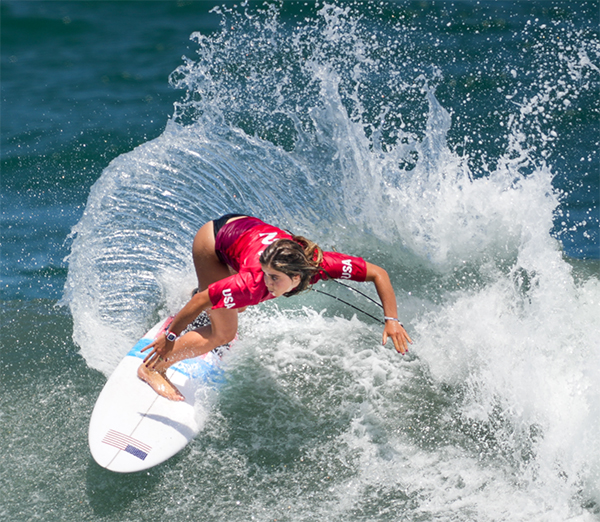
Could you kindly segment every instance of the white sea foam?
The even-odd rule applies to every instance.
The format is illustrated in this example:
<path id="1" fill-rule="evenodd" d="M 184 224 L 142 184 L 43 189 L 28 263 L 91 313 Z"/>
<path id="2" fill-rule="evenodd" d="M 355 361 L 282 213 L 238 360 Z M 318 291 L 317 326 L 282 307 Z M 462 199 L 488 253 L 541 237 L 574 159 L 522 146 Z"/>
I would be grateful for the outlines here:
<path id="1" fill-rule="evenodd" d="M 66 296 L 73 314 L 76 340 L 89 365 L 108 374 L 131 345 L 158 316 L 176 311 L 195 284 L 189 249 L 195 231 L 205 221 L 228 211 L 248 212 L 342 250 L 386 264 L 398 293 L 400 313 L 415 343 L 406 359 L 380 344 L 380 327 L 319 296 L 309 295 L 242 314 L 240 340 L 229 363 L 230 378 L 207 434 L 198 474 L 210 464 L 238 488 L 237 498 L 257 520 L 273 518 L 273 498 L 289 498 L 292 520 L 399 518 L 408 512 L 412 519 L 541 521 L 592 520 L 587 507 L 600 504 L 600 351 L 600 285 L 598 277 L 573 268 L 552 231 L 561 195 L 553 189 L 553 167 L 536 148 L 550 147 L 553 137 L 540 123 L 592 66 L 582 58 L 564 55 L 561 92 L 547 84 L 538 96 L 522 96 L 506 119 L 505 149 L 489 164 L 447 145 L 453 123 L 451 113 L 436 98 L 437 71 L 406 77 L 411 48 L 401 57 L 402 41 L 375 42 L 345 10 L 324 6 L 320 24 L 284 33 L 274 15 L 259 34 L 248 31 L 237 39 L 225 32 L 211 37 L 195 35 L 200 51 L 173 75 L 173 83 L 188 93 L 162 136 L 113 161 L 93 189 L 73 245 Z M 276 33 L 291 52 L 272 45 Z M 379 45 L 394 52 L 382 63 Z M 245 57 L 250 48 L 257 60 L 250 65 Z M 375 104 L 375 94 L 394 100 Z M 272 488 L 273 476 L 280 480 L 277 493 Z M 403 104 L 420 108 L 402 113 Z M 245 74 L 224 74 L 238 67 Z M 371 79 L 383 77 L 384 89 Z M 515 83 L 523 75 L 513 67 Z"/>

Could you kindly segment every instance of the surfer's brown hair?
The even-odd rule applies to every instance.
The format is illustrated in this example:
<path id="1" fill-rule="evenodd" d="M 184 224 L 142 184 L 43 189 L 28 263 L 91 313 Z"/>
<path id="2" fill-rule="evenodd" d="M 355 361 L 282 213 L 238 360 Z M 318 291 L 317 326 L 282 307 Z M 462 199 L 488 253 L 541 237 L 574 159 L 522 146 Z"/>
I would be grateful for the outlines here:
<path id="1" fill-rule="evenodd" d="M 307 289 L 313 277 L 321 270 L 320 265 L 323 259 L 323 252 L 317 244 L 301 236 L 292 236 L 292 239 L 280 239 L 274 242 L 263 251 L 260 257 L 260 263 L 285 274 L 289 277 L 300 276 L 300 282 L 296 288 L 284 294 L 287 298 Z"/>

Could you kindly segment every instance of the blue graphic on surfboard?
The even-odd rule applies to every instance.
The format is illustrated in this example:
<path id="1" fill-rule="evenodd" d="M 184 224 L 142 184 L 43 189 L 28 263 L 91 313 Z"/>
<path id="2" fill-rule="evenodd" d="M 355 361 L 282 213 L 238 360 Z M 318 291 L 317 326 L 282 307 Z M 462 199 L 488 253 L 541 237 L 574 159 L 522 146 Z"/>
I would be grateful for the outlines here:
<path id="1" fill-rule="evenodd" d="M 89 445 L 94 460 L 101 466 L 112 471 L 126 473 L 144 470 L 162 463 L 185 447 L 198 433 L 203 426 L 196 412 L 203 404 L 197 404 L 200 388 L 218 388 L 224 381 L 224 373 L 221 364 L 221 352 L 217 350 L 195 358 L 182 361 L 172 366 L 167 372 L 167 376 L 185 397 L 185 401 L 175 402 L 159 396 L 152 388 L 137 377 L 137 371 L 146 354 L 140 351 L 166 330 L 174 318 L 170 317 L 158 323 L 140 339 L 119 364 L 101 391 L 91 416 L 89 428 Z M 193 323 L 208 324 L 208 319 L 204 313 Z"/>

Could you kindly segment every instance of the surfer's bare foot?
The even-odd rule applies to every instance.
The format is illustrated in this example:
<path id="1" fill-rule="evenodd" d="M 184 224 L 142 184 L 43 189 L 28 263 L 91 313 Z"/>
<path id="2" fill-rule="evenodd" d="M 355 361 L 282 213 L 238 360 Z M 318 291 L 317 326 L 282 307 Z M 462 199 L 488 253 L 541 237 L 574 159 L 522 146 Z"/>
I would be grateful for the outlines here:
<path id="1" fill-rule="evenodd" d="M 186 399 L 183 396 L 172 382 L 164 374 L 152 369 L 149 369 L 145 364 L 141 364 L 138 370 L 138 377 L 152 387 L 156 393 L 172 401 L 182 401 Z"/>

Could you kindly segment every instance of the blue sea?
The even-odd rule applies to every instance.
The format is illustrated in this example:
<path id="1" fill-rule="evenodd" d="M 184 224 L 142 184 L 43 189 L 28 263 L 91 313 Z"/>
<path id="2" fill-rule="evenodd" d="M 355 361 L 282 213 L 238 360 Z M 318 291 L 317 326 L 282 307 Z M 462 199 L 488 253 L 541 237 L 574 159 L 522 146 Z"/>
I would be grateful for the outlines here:
<path id="1" fill-rule="evenodd" d="M 98 1 L 1 1 L 1 200 L 0 519 L 8 521 L 126 521 L 531 522 L 600 521 L 600 4 L 599 0 L 328 2 Z M 100 468 L 90 456 L 86 433 L 96 397 L 121 358 L 156 321 L 182 307 L 195 285 L 190 243 L 201 224 L 226 212 L 244 212 L 317 241 L 322 247 L 361 256 L 388 269 L 398 299 L 400 316 L 414 342 L 405 358 L 381 343 L 381 325 L 362 311 L 377 316 L 380 309 L 359 294 L 329 281 L 316 287 L 360 309 L 315 292 L 272 301 L 240 314 L 239 340 L 225 358 L 226 382 L 197 415 L 204 428 L 184 451 L 160 466 L 138 474 L 118 475 Z M 370 297 L 377 297 L 370 285 L 359 285 Z"/>

